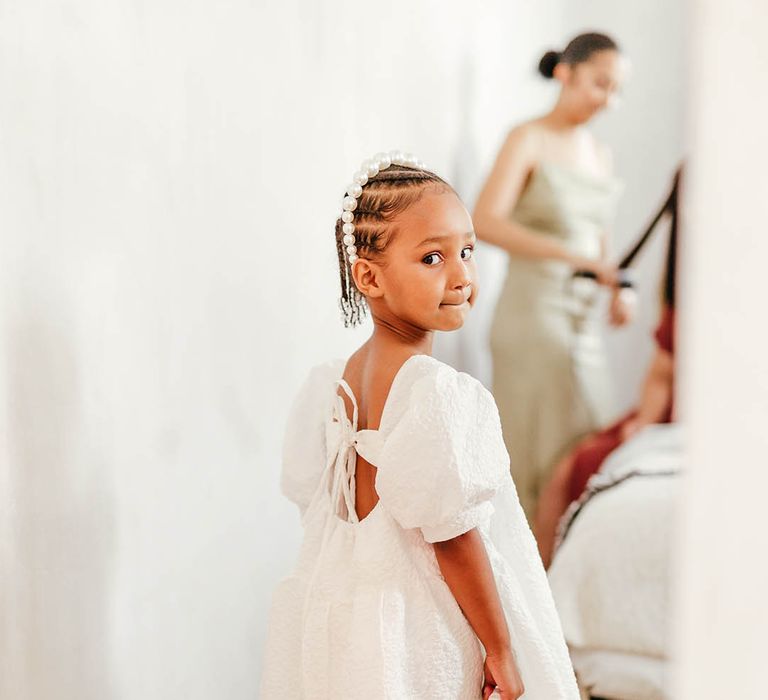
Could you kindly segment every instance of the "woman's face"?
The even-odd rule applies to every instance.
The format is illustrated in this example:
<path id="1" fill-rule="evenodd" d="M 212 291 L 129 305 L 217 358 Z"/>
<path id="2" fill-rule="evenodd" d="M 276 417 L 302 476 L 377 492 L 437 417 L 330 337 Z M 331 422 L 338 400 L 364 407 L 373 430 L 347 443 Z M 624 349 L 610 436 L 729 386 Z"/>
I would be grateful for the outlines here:
<path id="1" fill-rule="evenodd" d="M 615 102 L 624 80 L 626 71 L 626 61 L 619 52 L 612 50 L 604 50 L 594 53 L 587 61 L 573 65 L 562 64 L 560 77 L 567 99 L 573 110 L 575 118 L 579 121 L 586 122 L 602 110 Z"/>
<path id="2" fill-rule="evenodd" d="M 374 260 L 359 260 L 356 264 L 355 275 L 358 285 L 366 296 L 373 315 L 380 321 L 396 325 L 404 325 L 420 331 L 448 331 L 460 328 L 477 297 L 476 266 L 473 257 L 476 239 L 470 215 L 455 193 L 449 190 L 430 187 L 416 203 L 397 216 L 392 223 L 391 237 L 383 254 Z"/>

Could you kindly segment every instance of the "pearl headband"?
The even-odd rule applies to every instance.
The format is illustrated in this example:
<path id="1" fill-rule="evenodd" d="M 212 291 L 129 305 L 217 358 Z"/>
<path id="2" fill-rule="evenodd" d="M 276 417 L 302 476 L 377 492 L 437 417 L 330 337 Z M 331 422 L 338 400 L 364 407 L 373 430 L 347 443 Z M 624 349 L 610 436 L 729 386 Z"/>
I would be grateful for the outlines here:
<path id="1" fill-rule="evenodd" d="M 347 189 L 347 193 L 343 200 L 341 218 L 343 222 L 343 243 L 345 247 L 350 268 L 358 258 L 356 244 L 354 218 L 353 212 L 357 206 L 357 200 L 362 194 L 362 189 L 364 185 L 381 171 L 387 169 L 393 164 L 424 169 L 424 163 L 412 154 L 399 151 L 391 151 L 387 153 L 377 153 L 372 159 L 364 160 L 359 169 L 353 176 L 353 182 Z"/>

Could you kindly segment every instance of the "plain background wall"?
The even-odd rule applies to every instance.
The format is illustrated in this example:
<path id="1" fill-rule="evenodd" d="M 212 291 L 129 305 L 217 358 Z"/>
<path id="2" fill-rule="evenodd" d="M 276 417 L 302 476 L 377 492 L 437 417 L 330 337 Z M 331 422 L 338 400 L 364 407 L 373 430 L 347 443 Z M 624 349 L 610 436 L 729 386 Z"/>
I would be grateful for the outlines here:
<path id="1" fill-rule="evenodd" d="M 596 127 L 617 152 L 617 168 L 629 186 L 619 216 L 619 236 L 631 237 L 663 193 L 679 129 L 679 102 L 674 101 L 682 18 L 665 3 L 585 3 L 576 11 L 558 0 L 536 3 L 490 1 L 476 14 L 464 3 L 397 0 L 393 3 L 208 1 L 22 0 L 0 4 L 0 556 L 0 697 L 12 699 L 255 698 L 270 592 L 295 559 L 299 533 L 296 511 L 277 494 L 280 435 L 290 399 L 310 365 L 349 352 L 366 336 L 342 329 L 336 305 L 338 283 L 332 232 L 341 192 L 361 159 L 385 147 L 412 150 L 455 183 L 470 204 L 508 126 L 548 108 L 555 90 L 533 73 L 542 51 L 593 25 L 615 32 L 632 57 L 636 70 L 623 107 Z M 484 301 L 466 334 L 438 342 L 441 355 L 489 380 L 483 339 L 504 257 L 487 248 L 479 258 L 486 277 Z M 637 358 L 651 347 L 641 323 L 616 342 L 642 338 Z M 642 374 L 640 360 L 625 373 L 629 384 Z"/>
<path id="2" fill-rule="evenodd" d="M 687 310 L 681 327 L 682 409 L 689 430 L 688 471 L 678 547 L 676 638 L 678 674 L 672 696 L 681 700 L 714 700 L 725 697 L 759 700 L 766 697 L 765 637 L 768 626 L 768 531 L 765 514 L 768 442 L 768 325 L 766 319 L 765 261 L 768 257 L 768 176 L 765 169 L 768 158 L 768 99 L 761 87 L 768 71 L 768 4 L 742 0 L 726 5 L 709 0 L 692 5 L 690 67 L 690 142 L 695 155 L 686 188 L 685 215 L 688 235 L 682 240 L 683 308 Z"/>

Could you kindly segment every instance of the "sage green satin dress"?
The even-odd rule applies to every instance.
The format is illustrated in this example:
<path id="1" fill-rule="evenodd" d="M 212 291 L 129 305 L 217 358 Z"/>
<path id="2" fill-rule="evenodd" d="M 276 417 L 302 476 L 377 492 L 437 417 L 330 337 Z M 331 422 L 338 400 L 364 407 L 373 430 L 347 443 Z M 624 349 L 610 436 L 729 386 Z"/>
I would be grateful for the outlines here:
<path id="1" fill-rule="evenodd" d="M 574 279 L 568 263 L 510 256 L 506 280 L 499 298 L 491 330 L 491 346 L 493 362 L 493 390 L 500 412 L 504 438 L 511 457 L 511 470 L 526 516 L 532 521 L 539 493 L 559 458 L 583 435 L 606 424 L 613 417 L 610 384 L 602 334 L 605 292 L 592 280 Z M 611 223 L 622 186 L 617 179 L 590 175 L 551 162 L 541 163 L 532 174 L 510 217 L 542 236 L 552 238 L 579 256 L 598 259 L 601 254 L 601 239 Z"/>

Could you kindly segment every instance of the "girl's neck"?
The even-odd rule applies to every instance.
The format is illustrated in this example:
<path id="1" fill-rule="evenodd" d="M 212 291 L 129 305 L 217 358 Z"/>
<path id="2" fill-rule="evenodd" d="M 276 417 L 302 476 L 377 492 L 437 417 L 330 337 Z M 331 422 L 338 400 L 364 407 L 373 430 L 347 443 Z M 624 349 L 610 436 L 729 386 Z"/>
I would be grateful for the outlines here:
<path id="1" fill-rule="evenodd" d="M 415 354 L 422 354 L 431 355 L 434 335 L 434 331 L 427 331 L 408 324 L 392 324 L 382 319 L 374 318 L 374 330 L 367 344 L 371 350 L 386 355 L 402 353 L 410 355 Z"/>

